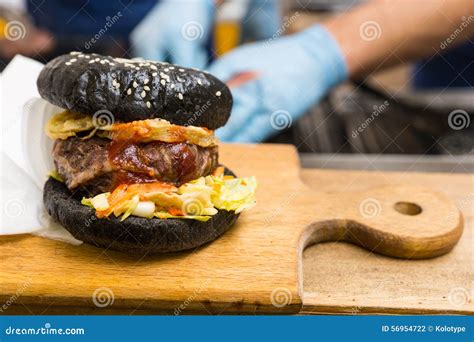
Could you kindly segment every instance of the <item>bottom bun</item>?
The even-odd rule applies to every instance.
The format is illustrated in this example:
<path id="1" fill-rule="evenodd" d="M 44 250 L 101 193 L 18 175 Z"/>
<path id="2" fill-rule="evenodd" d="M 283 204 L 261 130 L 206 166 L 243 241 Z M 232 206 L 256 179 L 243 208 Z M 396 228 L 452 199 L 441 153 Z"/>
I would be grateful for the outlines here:
<path id="1" fill-rule="evenodd" d="M 195 248 L 214 240 L 231 228 L 239 215 L 232 211 L 220 210 L 206 222 L 187 219 L 164 219 L 154 218 L 150 219 L 132 216 L 121 222 L 120 218 L 114 217 L 100 219 L 96 217 L 95 210 L 80 203 L 81 198 L 76 198 L 63 183 L 50 178 L 46 183 L 44 189 L 43 200 L 48 213 L 65 228 L 77 239 L 95 246 L 143 256 L 148 254 L 176 252 Z"/>

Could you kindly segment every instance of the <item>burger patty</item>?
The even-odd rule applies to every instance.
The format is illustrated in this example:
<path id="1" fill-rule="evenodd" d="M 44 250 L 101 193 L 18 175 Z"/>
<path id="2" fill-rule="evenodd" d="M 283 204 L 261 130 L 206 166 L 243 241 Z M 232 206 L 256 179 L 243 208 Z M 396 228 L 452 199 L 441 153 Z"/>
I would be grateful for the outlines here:
<path id="1" fill-rule="evenodd" d="M 52 154 L 57 172 L 65 182 L 70 191 L 80 188 L 91 195 L 111 191 L 121 183 L 138 183 L 158 181 L 172 182 L 179 185 L 209 174 L 218 166 L 218 146 L 204 148 L 196 145 L 185 143 L 173 143 L 153 142 L 145 143 L 113 142 L 109 139 L 93 136 L 92 138 L 84 140 L 78 137 L 73 137 L 63 140 L 55 140 Z"/>

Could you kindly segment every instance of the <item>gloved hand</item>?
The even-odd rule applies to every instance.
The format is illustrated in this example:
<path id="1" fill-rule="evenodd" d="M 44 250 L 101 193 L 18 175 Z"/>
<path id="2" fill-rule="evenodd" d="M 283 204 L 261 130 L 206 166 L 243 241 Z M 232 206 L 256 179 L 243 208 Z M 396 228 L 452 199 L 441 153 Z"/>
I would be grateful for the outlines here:
<path id="1" fill-rule="evenodd" d="M 213 0 L 163 0 L 154 7 L 132 32 L 130 38 L 134 55 L 151 60 L 168 60 L 172 63 L 188 67 L 203 68 L 207 65 L 208 59 L 205 45 L 211 31 L 215 9 Z"/>
<path id="2" fill-rule="evenodd" d="M 273 40 L 246 45 L 236 49 L 219 59 L 211 65 L 209 72 L 224 81 L 228 81 L 234 76 L 244 72 L 254 72 L 258 74 L 256 78 L 240 86 L 231 88 L 234 99 L 233 111 L 229 121 L 224 127 L 216 131 L 216 135 L 223 141 L 242 142 L 260 142 L 282 130 L 288 127 L 326 94 L 333 87 L 347 79 L 347 67 L 341 51 L 337 43 L 327 30 L 321 26 L 317 25 L 300 33 Z"/>

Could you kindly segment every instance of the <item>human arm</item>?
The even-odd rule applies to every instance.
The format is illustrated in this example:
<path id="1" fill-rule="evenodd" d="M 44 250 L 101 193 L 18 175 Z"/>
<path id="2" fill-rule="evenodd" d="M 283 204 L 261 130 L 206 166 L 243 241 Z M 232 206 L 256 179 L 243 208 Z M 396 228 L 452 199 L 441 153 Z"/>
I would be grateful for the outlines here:
<path id="1" fill-rule="evenodd" d="M 322 24 L 328 30 L 338 43 L 341 49 L 347 64 L 348 72 L 351 77 L 362 77 L 374 71 L 408 61 L 433 55 L 437 51 L 444 49 L 444 42 L 447 48 L 457 45 L 474 36 L 474 1 L 458 0 L 398 1 L 374 0 L 341 14 L 333 16 Z M 452 34 L 454 39 L 449 38 Z"/>
<path id="2" fill-rule="evenodd" d="M 278 39 L 261 42 L 241 47 L 226 55 L 212 65 L 210 71 L 223 80 L 228 80 L 242 72 L 254 72 L 259 75 L 254 80 L 233 89 L 234 103 L 233 113 L 228 125 L 217 131 L 217 136 L 226 141 L 258 142 L 276 134 L 280 128 L 285 128 L 302 115 L 334 87 L 351 77 L 357 78 L 365 76 L 376 70 L 411 59 L 425 57 L 436 52 L 437 47 L 462 25 L 463 29 L 456 37 L 452 45 L 463 41 L 473 34 L 474 26 L 473 10 L 474 2 L 461 0 L 396 1 L 375 0 L 330 18 L 321 25 L 314 26 L 302 32 Z M 373 24 L 377 31 L 373 39 L 366 27 L 366 23 Z M 280 126 L 275 120 L 283 116 L 287 124 Z M 470 20 L 470 24 L 462 24 Z"/>

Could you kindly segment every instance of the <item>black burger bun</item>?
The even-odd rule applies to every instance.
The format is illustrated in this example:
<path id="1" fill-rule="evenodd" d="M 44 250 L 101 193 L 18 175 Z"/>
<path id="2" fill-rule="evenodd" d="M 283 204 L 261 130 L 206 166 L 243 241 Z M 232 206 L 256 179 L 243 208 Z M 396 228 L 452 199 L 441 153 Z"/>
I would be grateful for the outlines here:
<path id="1" fill-rule="evenodd" d="M 71 111 L 92 116 L 99 111 L 109 111 L 117 122 L 128 122 L 147 119 L 160 118 L 177 125 L 205 127 L 214 130 L 224 125 L 229 118 L 232 106 L 232 96 L 228 87 L 214 76 L 202 71 L 154 61 L 122 59 L 96 54 L 84 54 L 77 51 L 55 58 L 45 65 L 38 78 L 37 85 L 40 96 L 53 104 Z"/>
<path id="2" fill-rule="evenodd" d="M 112 215 L 108 218 L 100 219 L 96 217 L 95 210 L 81 204 L 79 197 L 74 197 L 64 184 L 51 178 L 45 183 L 43 198 L 46 209 L 51 216 L 64 227 L 77 239 L 95 246 L 141 256 L 152 254 L 183 251 L 195 248 L 214 240 L 231 228 L 237 219 L 239 215 L 232 211 L 220 210 L 206 222 L 187 219 L 162 219 L 154 218 L 150 219 L 130 216 L 123 221 Z"/>

